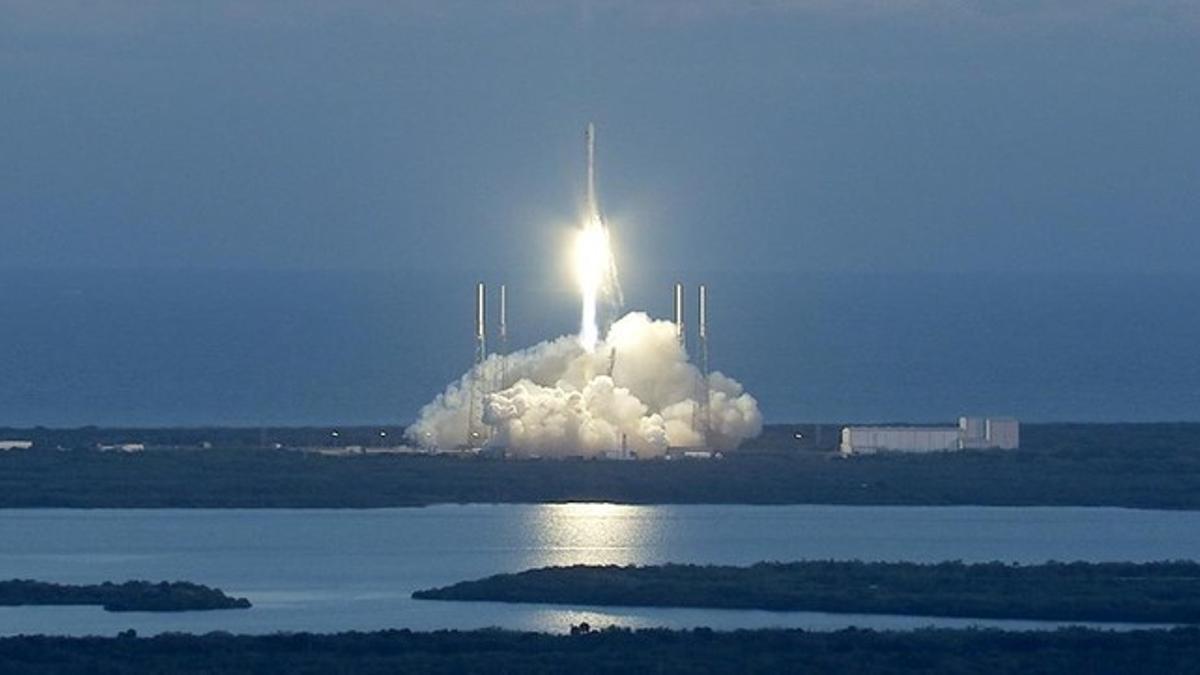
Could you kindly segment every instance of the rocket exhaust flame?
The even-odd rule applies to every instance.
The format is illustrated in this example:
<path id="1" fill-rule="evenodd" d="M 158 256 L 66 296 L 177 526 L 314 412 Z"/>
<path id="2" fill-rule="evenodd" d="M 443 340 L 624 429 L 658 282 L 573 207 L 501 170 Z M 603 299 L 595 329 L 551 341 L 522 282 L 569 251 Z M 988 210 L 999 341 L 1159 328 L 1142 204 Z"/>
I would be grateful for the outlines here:
<path id="1" fill-rule="evenodd" d="M 573 265 L 581 296 L 581 321 L 579 339 L 582 346 L 589 352 L 594 351 L 600 336 L 599 307 L 601 302 L 606 302 L 618 310 L 622 302 L 615 258 L 612 252 L 609 231 L 599 208 L 595 184 L 595 124 L 588 123 L 585 135 L 587 155 L 587 182 L 585 211 L 580 229 L 576 236 L 573 259 Z"/>
<path id="2" fill-rule="evenodd" d="M 476 365 L 420 410 L 419 419 L 405 431 L 408 440 L 427 448 L 478 448 L 481 444 L 516 456 L 663 457 L 670 448 L 706 447 L 718 451 L 729 450 L 761 432 L 762 418 L 757 402 L 737 381 L 707 367 L 706 340 L 702 338 L 703 370 L 690 362 L 686 351 L 682 285 L 676 285 L 675 322 L 658 320 L 636 311 L 617 317 L 623 301 L 608 228 L 598 203 L 595 182 L 595 129 L 587 125 L 587 186 L 585 210 L 578 228 L 570 260 L 581 294 L 581 325 L 578 335 L 569 335 L 511 352 L 504 346 L 507 337 L 505 288 L 500 287 L 500 353 L 487 354 L 483 287 L 476 287 Z M 701 287 L 698 325 L 703 337 L 707 337 L 707 294 Z"/>

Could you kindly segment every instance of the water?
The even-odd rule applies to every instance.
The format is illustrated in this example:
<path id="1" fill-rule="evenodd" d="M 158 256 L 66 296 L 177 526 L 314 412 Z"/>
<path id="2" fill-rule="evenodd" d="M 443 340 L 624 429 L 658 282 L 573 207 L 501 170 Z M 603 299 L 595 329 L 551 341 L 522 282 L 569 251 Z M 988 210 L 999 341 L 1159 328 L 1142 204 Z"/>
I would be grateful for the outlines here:
<path id="1" fill-rule="evenodd" d="M 983 625 L 1041 629 L 1056 623 L 692 609 L 594 608 L 417 601 L 409 597 L 414 590 L 545 565 L 689 563 L 747 564 L 763 560 L 840 559 L 943 561 L 1150 560 L 1200 558 L 1200 513 L 1094 508 L 877 507 L 800 506 L 632 506 L 601 504 L 437 506 L 419 509 L 339 510 L 13 510 L 0 512 L 0 578 L 34 578 L 71 584 L 134 579 L 196 581 L 251 599 L 254 608 L 240 611 L 114 614 L 92 607 L 0 607 L 0 633 L 112 634 L 131 627 L 145 634 L 166 631 L 262 633 L 266 632 L 499 627 L 560 632 L 583 620 L 595 625 L 739 628 L 781 626 L 828 630 L 853 625 L 877 628 Z"/>

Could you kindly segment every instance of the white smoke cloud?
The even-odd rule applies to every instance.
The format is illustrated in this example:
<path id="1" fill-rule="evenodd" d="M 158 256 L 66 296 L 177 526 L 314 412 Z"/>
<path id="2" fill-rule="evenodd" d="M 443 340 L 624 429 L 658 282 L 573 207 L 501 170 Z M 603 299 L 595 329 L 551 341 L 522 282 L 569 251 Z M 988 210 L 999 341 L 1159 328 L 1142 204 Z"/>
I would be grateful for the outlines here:
<path id="1" fill-rule="evenodd" d="M 593 352 L 584 349 L 576 336 L 565 336 L 504 356 L 494 354 L 421 409 L 419 420 L 406 431 L 411 441 L 429 448 L 451 448 L 478 445 L 483 441 L 517 455 L 558 456 L 595 456 L 620 449 L 623 443 L 640 457 L 662 456 L 669 447 L 705 446 L 726 451 L 761 432 L 762 418 L 756 401 L 737 381 L 718 372 L 710 373 L 706 387 L 702 372 L 688 361 L 685 349 L 678 343 L 674 323 L 654 320 L 643 313 L 633 311 L 616 322 Z M 701 406 L 707 392 L 708 410 Z"/>

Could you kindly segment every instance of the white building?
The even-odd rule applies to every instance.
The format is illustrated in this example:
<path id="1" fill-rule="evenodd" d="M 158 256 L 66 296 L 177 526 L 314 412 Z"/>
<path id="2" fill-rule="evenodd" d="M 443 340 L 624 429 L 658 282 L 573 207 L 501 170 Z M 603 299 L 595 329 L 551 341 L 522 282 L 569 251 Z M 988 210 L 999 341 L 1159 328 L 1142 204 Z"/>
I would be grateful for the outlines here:
<path id="1" fill-rule="evenodd" d="M 146 448 L 145 444 L 139 443 L 125 443 L 123 444 L 103 444 L 98 446 L 98 449 L 103 452 L 117 452 L 132 453 L 143 452 Z"/>
<path id="2" fill-rule="evenodd" d="M 843 455 L 868 454 L 885 451 L 908 452 L 934 452 L 967 449 L 1016 449 L 1019 445 L 1019 422 L 1010 418 L 960 417 L 958 427 L 908 427 L 858 426 L 842 428 L 840 450 Z"/>
<path id="3" fill-rule="evenodd" d="M 0 440 L 0 451 L 13 450 L 23 450 L 32 448 L 34 442 L 25 440 Z"/>
<path id="4" fill-rule="evenodd" d="M 923 452 L 950 451 L 959 449 L 959 429 L 952 427 L 846 427 L 842 429 L 840 451 L 844 454 L 869 454 L 882 451 Z"/>
<path id="5" fill-rule="evenodd" d="M 1019 447 L 1019 424 L 1017 420 L 1010 418 L 959 417 L 959 428 L 962 440 L 961 447 L 969 449 L 1015 449 Z"/>

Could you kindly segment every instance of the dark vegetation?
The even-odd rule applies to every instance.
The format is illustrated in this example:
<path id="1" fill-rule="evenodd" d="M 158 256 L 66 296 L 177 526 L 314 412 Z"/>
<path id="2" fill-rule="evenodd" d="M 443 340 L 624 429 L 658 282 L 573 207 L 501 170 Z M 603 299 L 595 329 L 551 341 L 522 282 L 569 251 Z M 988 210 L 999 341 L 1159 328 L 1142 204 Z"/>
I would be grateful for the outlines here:
<path id="1" fill-rule="evenodd" d="M 608 501 L 626 503 L 674 503 L 1119 506 L 1170 509 L 1200 509 L 1200 424 L 1026 425 L 1021 451 L 970 451 L 931 455 L 879 455 L 841 460 L 821 448 L 836 440 L 826 428 L 819 448 L 811 438 L 794 439 L 795 429 L 810 430 L 812 425 L 769 427 L 762 437 L 720 461 L 689 460 L 636 462 L 565 460 L 511 461 L 478 457 L 375 455 L 335 457 L 255 446 L 160 450 L 129 454 L 47 449 L 61 431 L 0 430 L 0 438 L 35 438 L 34 450 L 0 452 L 0 507 L 370 507 L 426 505 L 431 503 Z M 210 438 L 229 432 L 231 440 L 260 436 L 259 430 L 159 430 L 159 441 Z M 107 442 L 152 442 L 143 432 L 73 431 L 87 449 L 99 435 Z"/>
<path id="2" fill-rule="evenodd" d="M 19 439 L 32 441 L 37 449 L 91 450 L 103 445 L 118 445 L 128 443 L 140 443 L 152 448 L 167 449 L 234 448 L 288 448 L 354 446 L 374 447 L 404 444 L 405 427 L 397 425 L 374 426 L 272 427 L 126 428 L 109 428 L 90 426 L 74 428 L 28 428 L 0 427 L 0 439 Z M 795 424 L 791 425 L 767 425 L 760 437 L 744 448 L 751 452 L 807 451 L 818 450 L 833 451 L 839 440 L 841 424 Z"/>
<path id="3" fill-rule="evenodd" d="M 1081 629 L 1018 633 L 978 630 L 927 630 L 899 633 L 849 629 L 831 633 L 778 630 L 715 632 L 705 629 L 687 631 L 606 629 L 565 636 L 497 631 L 415 633 L 404 631 L 326 635 L 292 634 L 264 636 L 202 635 L 166 635 L 141 639 L 129 634 L 114 638 L 17 637 L 0 639 L 0 671 L 7 674 L 136 673 L 353 673 L 363 675 L 382 673 L 434 674 L 479 673 L 487 675 L 561 673 L 576 675 L 643 673 L 673 674 L 744 673 L 758 674 L 797 673 L 921 673 L 1070 674 L 1200 673 L 1200 629 L 1114 633 Z"/>
<path id="4" fill-rule="evenodd" d="M 117 445 L 127 443 L 141 443 L 151 447 L 180 449 L 208 447 L 219 448 L 271 448 L 277 444 L 286 447 L 340 446 L 353 445 L 371 446 L 399 444 L 403 442 L 404 426 L 384 425 L 371 427 L 210 427 L 186 428 L 108 428 L 91 426 L 75 428 L 0 428 L 0 438 L 31 440 L 39 449 L 93 449 L 100 445 Z"/>
<path id="5" fill-rule="evenodd" d="M 748 567 L 673 565 L 639 567 L 601 566 L 550 567 L 513 574 L 504 574 L 412 594 L 415 599 L 466 600 L 587 605 L 726 608 L 919 615 L 949 617 L 1167 623 L 1200 623 L 1200 564 L 1190 562 L 1130 563 L 1055 563 L 1026 566 L 999 563 L 973 564 L 950 562 L 935 564 L 812 561 L 792 563 L 761 563 Z"/>
<path id="6" fill-rule="evenodd" d="M 234 598 L 217 589 L 187 582 L 162 582 L 130 581 L 120 584 L 107 582 L 96 585 L 67 585 L 18 579 L 0 582 L 0 606 L 45 605 L 98 605 L 111 612 L 146 611 L 161 612 L 250 608 L 251 604 L 244 598 Z"/>

